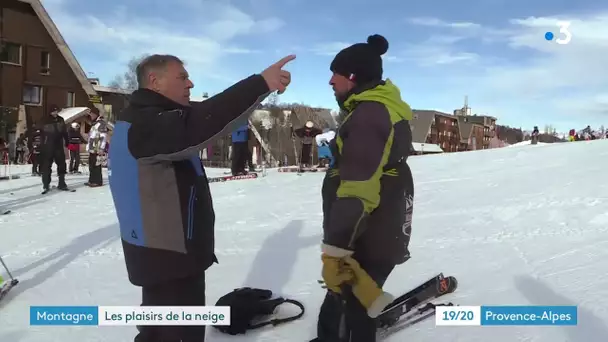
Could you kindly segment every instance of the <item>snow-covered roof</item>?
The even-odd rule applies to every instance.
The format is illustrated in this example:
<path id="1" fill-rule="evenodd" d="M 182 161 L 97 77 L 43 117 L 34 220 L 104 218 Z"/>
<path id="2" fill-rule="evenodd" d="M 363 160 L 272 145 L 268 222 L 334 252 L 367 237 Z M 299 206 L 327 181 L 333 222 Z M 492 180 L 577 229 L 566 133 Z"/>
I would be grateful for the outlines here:
<path id="1" fill-rule="evenodd" d="M 84 116 L 89 114 L 90 110 L 90 108 L 86 107 L 69 107 L 71 108 L 66 108 L 60 111 L 59 114 L 64 120 L 66 124 L 69 124 Z"/>
<path id="2" fill-rule="evenodd" d="M 509 147 L 517 147 L 533 145 L 531 143 L 531 140 L 524 140 L 524 141 L 513 144 L 508 146 Z M 541 142 L 537 142 L 537 145 L 545 145 L 548 143 Z"/>
<path id="3" fill-rule="evenodd" d="M 71 108 L 66 108 L 61 111 L 57 114 L 63 118 L 66 124 L 69 124 L 83 117 L 87 116 L 90 112 L 90 108 L 86 107 L 69 107 Z M 111 122 L 107 122 L 107 124 L 111 129 L 115 128 Z"/>
<path id="4" fill-rule="evenodd" d="M 422 143 L 413 142 L 412 144 L 415 151 L 417 152 L 438 153 L 442 153 L 444 152 L 439 145 L 434 144 Z"/>
<path id="5" fill-rule="evenodd" d="M 93 85 L 94 90 L 100 92 L 113 93 L 120 94 L 129 95 L 132 93 L 127 90 L 118 88 L 116 88 L 98 85 Z"/>

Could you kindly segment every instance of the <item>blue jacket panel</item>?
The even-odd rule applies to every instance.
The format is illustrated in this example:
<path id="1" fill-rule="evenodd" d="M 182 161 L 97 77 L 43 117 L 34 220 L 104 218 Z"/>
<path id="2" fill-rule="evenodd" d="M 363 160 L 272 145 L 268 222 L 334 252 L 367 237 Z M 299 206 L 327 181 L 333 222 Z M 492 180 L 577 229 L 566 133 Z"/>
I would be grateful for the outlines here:
<path id="1" fill-rule="evenodd" d="M 242 126 L 236 130 L 232 133 L 232 142 L 247 142 L 248 140 L 248 126 L 247 124 Z"/>

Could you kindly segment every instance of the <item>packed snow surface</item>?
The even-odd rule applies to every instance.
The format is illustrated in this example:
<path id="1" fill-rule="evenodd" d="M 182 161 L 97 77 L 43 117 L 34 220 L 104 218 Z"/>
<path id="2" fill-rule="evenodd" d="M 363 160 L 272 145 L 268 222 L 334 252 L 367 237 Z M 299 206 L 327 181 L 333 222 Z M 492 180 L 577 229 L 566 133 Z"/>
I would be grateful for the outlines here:
<path id="1" fill-rule="evenodd" d="M 527 146 L 451 154 L 412 157 L 410 162 L 417 183 L 411 249 L 413 258 L 396 269 L 387 282 L 386 289 L 397 295 L 440 272 L 458 277 L 459 289 L 445 299 L 461 305 L 577 305 L 579 326 L 570 327 L 436 327 L 433 318 L 399 332 L 387 340 L 396 342 L 413 341 L 511 342 L 515 341 L 606 342 L 608 334 L 608 216 L 608 140 Z M 40 179 L 23 174 L 20 180 L 0 181 L 0 208 L 13 210 L 12 214 L 0 216 L 0 252 L 21 282 L 0 304 L 0 342 L 132 341 L 136 333 L 135 327 L 29 327 L 29 306 L 34 305 L 140 305 L 140 290 L 128 283 L 109 187 L 91 189 L 81 186 L 87 176 L 68 176 L 68 183 L 79 191 L 75 193 L 54 192 L 44 197 L 40 195 Z M 321 203 L 320 198 L 322 174 L 279 173 L 270 169 L 267 176 L 256 180 L 243 180 L 211 184 L 217 216 L 217 254 L 220 262 L 207 272 L 207 299 L 211 306 L 222 295 L 241 285 L 269 288 L 276 293 L 302 301 L 307 309 L 305 316 L 298 321 L 237 336 L 222 335 L 210 327 L 206 341 L 307 341 L 314 337 L 317 315 L 324 293 L 316 281 L 320 278 Z M 209 174 L 221 174 L 222 170 L 208 169 Z"/>

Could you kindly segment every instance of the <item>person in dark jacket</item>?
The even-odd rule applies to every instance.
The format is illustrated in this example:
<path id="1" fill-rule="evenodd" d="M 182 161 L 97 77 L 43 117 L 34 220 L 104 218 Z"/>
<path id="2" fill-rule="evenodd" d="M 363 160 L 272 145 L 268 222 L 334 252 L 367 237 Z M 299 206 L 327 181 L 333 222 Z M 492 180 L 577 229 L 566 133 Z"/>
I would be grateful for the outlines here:
<path id="1" fill-rule="evenodd" d="M 15 148 L 14 164 L 20 164 L 24 163 L 25 152 L 26 144 L 26 138 L 24 133 L 21 133 L 19 137 L 16 139 Z"/>
<path id="2" fill-rule="evenodd" d="M 245 169 L 247 165 L 249 154 L 248 142 L 249 138 L 249 128 L 248 123 L 239 127 L 234 131 L 232 132 L 231 141 L 232 148 L 231 169 L 232 175 L 242 175 L 247 173 Z"/>
<path id="3" fill-rule="evenodd" d="M 109 182 L 120 227 L 121 238 L 128 275 L 131 283 L 142 288 L 142 306 L 205 306 L 205 272 L 217 259 L 214 252 L 214 228 L 215 216 L 207 177 L 198 152 L 214 138 L 229 133 L 245 118 L 249 116 L 260 102 L 273 91 L 284 92 L 290 81 L 290 74 L 281 68 L 296 56 L 285 57 L 259 74 L 250 76 L 218 94 L 202 102 L 190 102 L 190 90 L 193 86 L 181 60 L 171 55 L 152 55 L 143 60 L 136 69 L 139 86 L 130 96 L 128 107 L 122 112 L 114 126 L 108 166 Z M 141 326 L 134 341 L 204 341 L 205 326 Z"/>
<path id="4" fill-rule="evenodd" d="M 43 188 L 43 192 L 47 192 L 50 188 L 52 168 L 54 162 L 57 166 L 58 186 L 56 187 L 60 190 L 68 190 L 67 184 L 65 183 L 66 163 L 65 149 L 69 143 L 67 128 L 64 119 L 58 115 L 60 109 L 53 104 L 50 108 L 50 114 L 43 117 L 40 123 L 41 131 L 41 165 Z"/>
<path id="5" fill-rule="evenodd" d="M 323 229 L 324 233 L 322 246 L 323 276 L 328 291 L 319 313 L 317 341 L 342 341 L 344 337 L 339 333 L 340 322 L 345 319 L 347 340 L 353 342 L 376 342 L 376 324 L 373 318 L 393 300 L 391 295 L 377 289 L 382 287 L 396 265 L 402 264 L 410 257 L 408 248 L 410 236 L 414 194 L 413 178 L 407 160 L 413 142 L 409 122 L 412 118 L 412 111 L 409 105 L 401 99 L 400 91 L 391 81 L 382 79 L 382 55 L 388 50 L 388 42 L 380 35 L 369 36 L 367 43 L 359 43 L 346 48 L 337 54 L 330 67 L 333 74 L 330 81 L 339 106 L 348 113 L 329 145 L 335 161 L 326 174 L 322 185 Z M 361 281 L 371 278 L 370 282 Z"/>
<path id="6" fill-rule="evenodd" d="M 77 122 L 73 122 L 68 130 L 68 137 L 69 141 L 68 148 L 70 156 L 69 173 L 74 174 L 81 174 L 79 167 L 81 162 L 80 153 L 80 149 L 82 144 L 86 143 L 86 140 L 82 136 L 80 132 L 80 126 Z"/>
<path id="7" fill-rule="evenodd" d="M 314 127 L 314 123 L 311 121 L 307 121 L 304 127 L 299 128 L 294 131 L 295 136 L 301 139 L 301 144 L 300 167 L 310 167 L 312 163 L 311 157 L 312 147 L 314 140 L 317 135 L 322 133 L 322 130 L 316 127 Z"/>

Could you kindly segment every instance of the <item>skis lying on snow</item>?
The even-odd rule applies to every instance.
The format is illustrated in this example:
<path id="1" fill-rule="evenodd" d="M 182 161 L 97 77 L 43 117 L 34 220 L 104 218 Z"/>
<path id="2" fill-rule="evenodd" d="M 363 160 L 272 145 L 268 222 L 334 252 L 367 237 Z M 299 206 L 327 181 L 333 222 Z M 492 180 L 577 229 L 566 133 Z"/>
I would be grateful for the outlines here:
<path id="1" fill-rule="evenodd" d="M 432 278 L 396 299 L 384 309 L 384 310 L 376 319 L 379 338 L 383 339 L 396 332 L 426 319 L 434 316 L 436 306 L 452 306 L 455 304 L 450 303 L 442 304 L 432 303 L 431 301 L 438 298 L 455 291 L 458 285 L 456 277 L 451 276 L 445 277 L 442 272 Z"/>
<path id="2" fill-rule="evenodd" d="M 15 278 L 13 276 L 1 257 L 0 258 L 0 262 L 5 270 L 8 274 L 10 278 L 10 281 L 4 282 L 4 283 L 0 288 L 0 300 L 15 286 L 20 282 Z M 0 282 L 2 282 L 1 276 L 0 278 Z"/>
<path id="3" fill-rule="evenodd" d="M 433 300 L 455 291 L 458 284 L 456 278 L 452 276 L 445 277 L 442 272 L 411 290 L 395 299 L 391 304 L 389 304 L 379 316 L 375 318 L 377 329 L 377 334 L 378 342 L 397 332 L 434 316 L 436 306 L 451 306 L 455 305 L 451 303 L 440 304 L 431 302 Z M 314 339 L 309 342 L 318 342 L 318 339 Z M 320 279 L 319 283 L 324 283 Z"/>
<path id="4" fill-rule="evenodd" d="M 300 168 L 295 166 L 293 167 L 280 167 L 277 172 L 295 172 L 299 173 L 304 172 L 323 172 L 327 171 L 327 168 L 323 167 L 304 167 Z"/>
<path id="5" fill-rule="evenodd" d="M 46 194 L 52 190 L 64 191 L 69 192 L 76 192 L 76 190 L 74 189 L 63 189 L 59 188 L 56 186 L 52 186 L 51 188 L 47 190 L 43 190 L 41 194 Z"/>
<path id="6" fill-rule="evenodd" d="M 250 179 L 254 179 L 258 178 L 258 177 L 257 173 L 247 173 L 249 174 L 234 176 L 228 176 L 212 177 L 208 178 L 208 182 L 210 183 L 219 182 L 223 182 L 233 180 Z"/>
<path id="7" fill-rule="evenodd" d="M 263 172 L 263 169 L 255 169 L 254 170 L 250 170 L 247 172 L 251 173 L 254 173 Z M 226 171 L 222 173 L 225 175 L 232 175 L 232 172 L 230 171 Z"/>
<path id="8" fill-rule="evenodd" d="M 0 288 L 0 301 L 6 296 L 11 289 L 19 283 L 20 282 L 16 279 L 12 279 L 12 280 L 5 282 Z"/>

